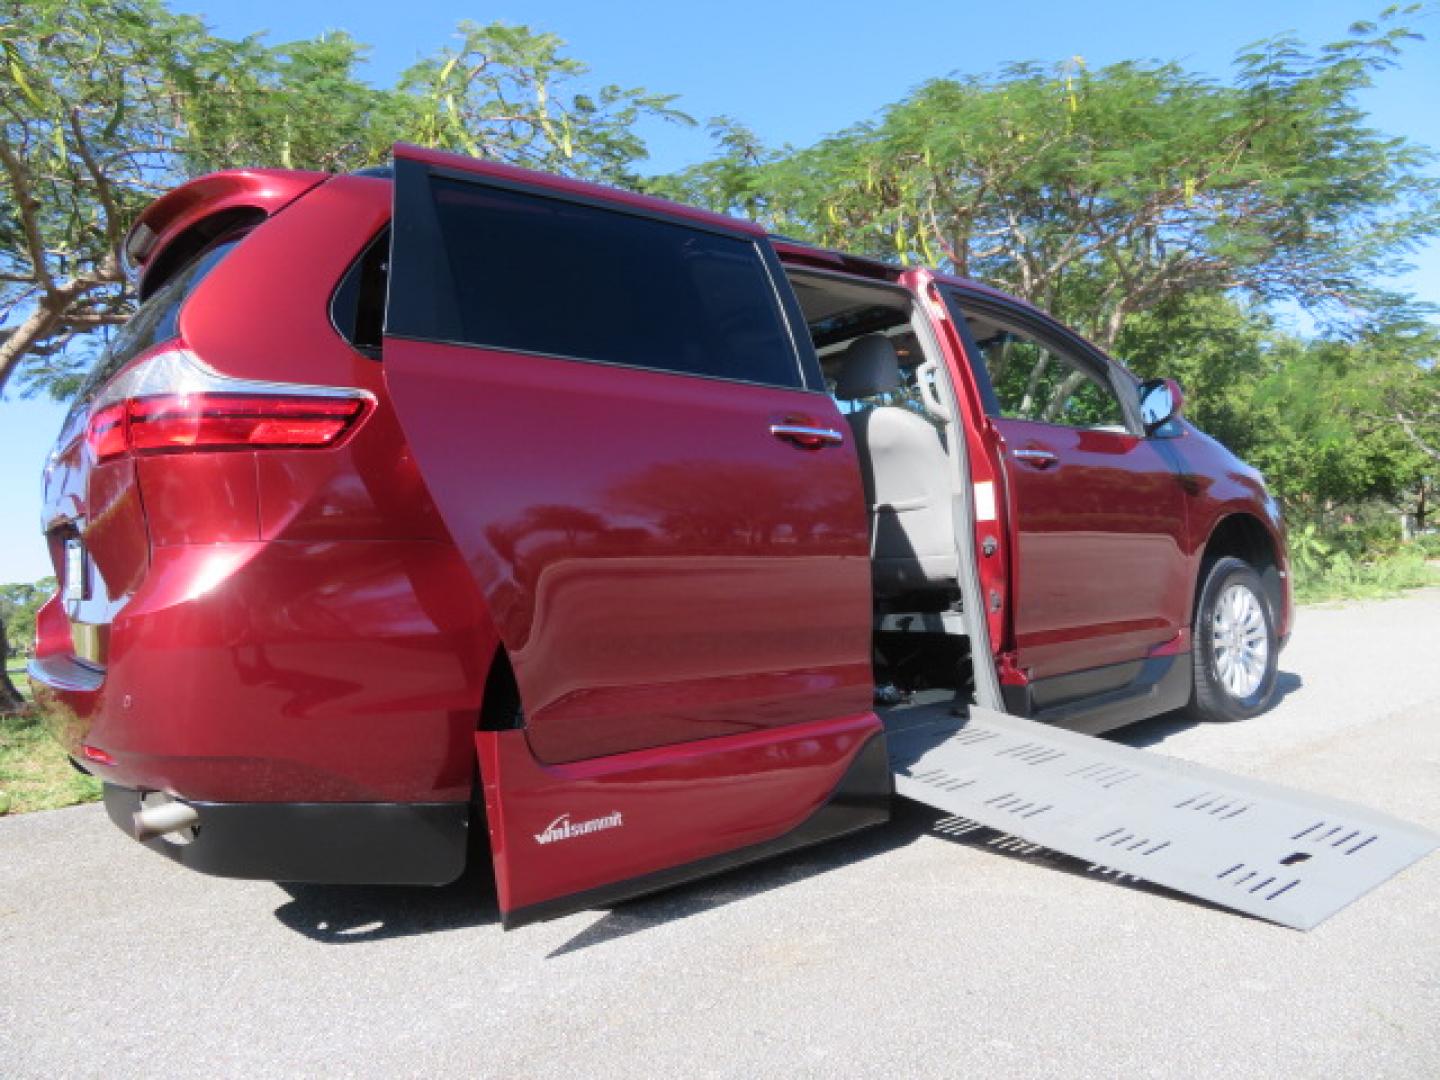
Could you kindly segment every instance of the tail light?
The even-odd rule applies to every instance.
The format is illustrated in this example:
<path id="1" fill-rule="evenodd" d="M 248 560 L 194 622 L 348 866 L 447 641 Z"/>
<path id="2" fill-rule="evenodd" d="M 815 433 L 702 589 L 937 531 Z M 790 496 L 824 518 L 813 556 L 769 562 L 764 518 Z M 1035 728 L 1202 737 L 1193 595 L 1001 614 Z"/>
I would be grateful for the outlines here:
<path id="1" fill-rule="evenodd" d="M 249 450 L 271 448 L 320 448 L 338 445 L 374 405 L 374 397 L 362 390 L 234 379 L 215 372 L 177 343 L 170 343 L 142 359 L 107 386 L 92 407 L 85 440 L 97 462 L 128 454 L 142 455 L 187 451 Z"/>
<path id="2" fill-rule="evenodd" d="M 113 766 L 117 764 L 116 760 L 111 754 L 104 750 L 86 743 L 81 743 L 82 756 L 89 761 L 108 766 Z"/>

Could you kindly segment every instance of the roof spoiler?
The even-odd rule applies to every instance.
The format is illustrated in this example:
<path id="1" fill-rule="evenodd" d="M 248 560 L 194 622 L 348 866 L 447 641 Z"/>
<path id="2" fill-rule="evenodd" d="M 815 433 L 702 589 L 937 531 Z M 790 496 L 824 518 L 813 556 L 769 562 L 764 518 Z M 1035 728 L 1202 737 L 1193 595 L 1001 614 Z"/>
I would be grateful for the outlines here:
<path id="1" fill-rule="evenodd" d="M 171 243 L 202 222 L 223 214 L 227 220 L 249 216 L 267 218 L 329 178 L 327 173 L 295 170 L 241 169 L 214 173 L 187 182 L 158 198 L 143 211 L 127 236 L 124 247 L 126 257 L 139 275 L 141 296 L 149 295 L 159 283 L 154 272 L 170 261 L 161 257 Z"/>

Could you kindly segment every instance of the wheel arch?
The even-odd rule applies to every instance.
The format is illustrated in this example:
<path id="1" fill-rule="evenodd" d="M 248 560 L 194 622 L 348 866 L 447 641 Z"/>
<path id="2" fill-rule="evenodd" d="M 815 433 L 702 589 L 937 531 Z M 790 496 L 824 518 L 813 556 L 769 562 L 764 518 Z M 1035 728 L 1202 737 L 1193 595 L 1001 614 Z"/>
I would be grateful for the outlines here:
<path id="1" fill-rule="evenodd" d="M 1252 567 L 1260 577 L 1278 629 L 1286 617 L 1284 573 L 1280 544 L 1265 523 L 1254 514 L 1242 510 L 1223 515 L 1213 526 L 1200 555 L 1192 601 L 1192 615 L 1198 608 L 1199 598 L 1211 566 L 1220 559 L 1228 556 L 1240 559 Z"/>

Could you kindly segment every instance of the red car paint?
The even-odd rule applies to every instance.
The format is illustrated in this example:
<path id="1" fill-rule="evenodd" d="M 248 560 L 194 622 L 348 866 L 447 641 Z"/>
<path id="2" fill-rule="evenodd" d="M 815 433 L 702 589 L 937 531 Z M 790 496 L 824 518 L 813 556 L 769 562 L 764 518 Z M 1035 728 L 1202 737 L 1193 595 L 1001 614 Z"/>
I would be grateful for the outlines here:
<path id="1" fill-rule="evenodd" d="M 769 435 L 769 423 L 819 406 L 813 394 L 717 382 L 698 400 L 688 382 L 660 373 L 473 350 L 459 363 L 453 347 L 399 341 L 385 346 L 392 396 L 399 416 L 428 418 L 410 425 L 412 448 L 504 642 L 526 707 L 528 742 L 539 761 L 559 763 L 866 712 L 871 699 L 867 540 L 853 447 L 810 455 Z M 486 464 L 508 460 L 527 441 L 560 450 L 526 460 L 527 485 Z M 483 410 L 494 418 L 477 429 L 469 419 Z M 656 657 L 663 657 L 664 679 L 656 681 Z"/>
<path id="2" fill-rule="evenodd" d="M 195 180 L 147 209 L 135 245 L 147 295 L 165 287 L 167 251 L 200 246 L 224 223 L 247 230 L 180 307 L 176 333 L 110 374 L 110 387 L 169 352 L 195 359 L 218 383 L 264 394 L 333 392 L 367 404 L 334 445 L 234 446 L 96 458 L 94 388 L 66 422 L 45 477 L 45 523 L 62 590 L 40 613 L 32 674 L 38 701 L 68 750 L 115 790 L 157 791 L 202 805 L 452 806 L 462 815 L 480 779 L 503 912 L 509 914 L 783 841 L 840 795 L 882 730 L 871 703 L 868 529 L 854 448 L 776 438 L 772 425 L 844 429 L 836 404 L 824 393 L 390 336 L 380 359 L 346 341 L 330 318 L 336 286 L 393 214 L 390 180 L 251 170 Z M 1255 522 L 1277 551 L 1277 621 L 1288 634 L 1289 599 L 1279 518 L 1257 475 L 1189 425 L 1161 451 L 1136 435 L 1040 431 L 987 417 L 963 341 L 938 286 L 1002 295 L 958 279 L 766 239 L 756 226 L 635 194 L 402 146 L 399 161 L 739 237 L 782 263 L 898 282 L 919 297 L 934 326 L 961 412 L 972 484 L 988 486 L 995 513 L 974 523 L 991 655 L 1005 685 L 1186 649 L 1196 577 L 1208 539 L 1234 514 Z M 1062 456 L 1069 484 L 1020 468 L 1008 450 L 1035 443 Z M 66 596 L 67 542 L 80 539 L 90 568 L 89 596 Z M 810 839 L 883 819 L 885 810 L 857 799 L 858 812 Z M 520 730 L 495 715 L 511 676 L 525 717 Z M 538 840 L 558 820 L 578 829 L 552 844 Z"/>
<path id="3" fill-rule="evenodd" d="M 1037 678 L 1129 660 L 1170 639 L 1187 623 L 1194 581 L 1184 552 L 1187 530 L 1183 492 L 1155 442 L 1127 433 L 1083 430 L 1015 420 L 995 422 L 1006 447 L 1055 454 L 1064 465 L 1033 464 L 1012 454 L 1006 455 L 1013 534 L 1017 545 L 1012 617 L 1019 660 Z"/>
<path id="4" fill-rule="evenodd" d="M 132 260 L 140 272 L 141 287 L 144 292 L 150 270 L 170 248 L 173 241 L 205 222 L 214 222 L 217 218 L 239 215 L 251 220 L 271 216 L 325 180 L 325 173 L 284 170 L 249 169 L 212 174 L 178 187 L 150 204 L 133 227 L 127 247 Z"/>
<path id="5" fill-rule="evenodd" d="M 1165 440 L 986 416 L 965 351 L 945 311 L 939 317 L 962 407 L 966 412 L 972 474 L 977 482 L 994 477 L 1004 492 L 997 557 L 979 563 L 987 595 L 993 591 L 1008 600 L 1003 632 L 991 610 L 991 630 L 1003 683 L 1022 686 L 1037 678 L 1088 669 L 1142 655 L 1170 655 L 1187 640 L 1206 548 L 1222 522 L 1239 516 L 1266 534 L 1274 552 L 1273 609 L 1280 640 L 1288 639 L 1294 614 L 1281 512 L 1259 473 L 1182 418 Z M 1067 336 L 1060 325 L 1022 302 L 970 279 L 918 271 L 917 276 L 982 298 L 1000 300 Z M 1056 454 L 1059 468 L 1037 468 L 1013 455 L 1015 449 L 1039 449 Z"/>
<path id="6" fill-rule="evenodd" d="M 767 730 L 730 735 L 653 750 L 624 753 L 561 766 L 544 766 L 536 760 L 522 732 L 480 732 L 475 736 L 502 910 L 515 911 L 595 887 L 598 867 L 608 880 L 629 880 L 756 845 L 791 832 L 818 811 L 861 747 L 880 738 L 876 716 L 867 710 L 856 715 L 794 725 L 781 740 Z M 599 868 L 591 850 L 604 831 L 604 866 Z M 593 833 L 574 831 L 588 822 L 606 825 Z"/>

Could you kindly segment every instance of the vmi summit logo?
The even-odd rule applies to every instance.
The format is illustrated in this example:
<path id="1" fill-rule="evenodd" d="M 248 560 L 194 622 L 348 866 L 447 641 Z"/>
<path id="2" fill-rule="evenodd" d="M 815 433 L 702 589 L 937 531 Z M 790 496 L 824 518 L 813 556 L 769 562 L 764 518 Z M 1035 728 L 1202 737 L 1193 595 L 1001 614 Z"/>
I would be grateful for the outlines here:
<path id="1" fill-rule="evenodd" d="M 534 835 L 536 842 L 543 845 L 605 830 L 621 827 L 623 823 L 621 812 L 617 811 L 608 815 L 572 823 L 568 813 L 560 816 L 548 825 L 545 830 Z"/>

